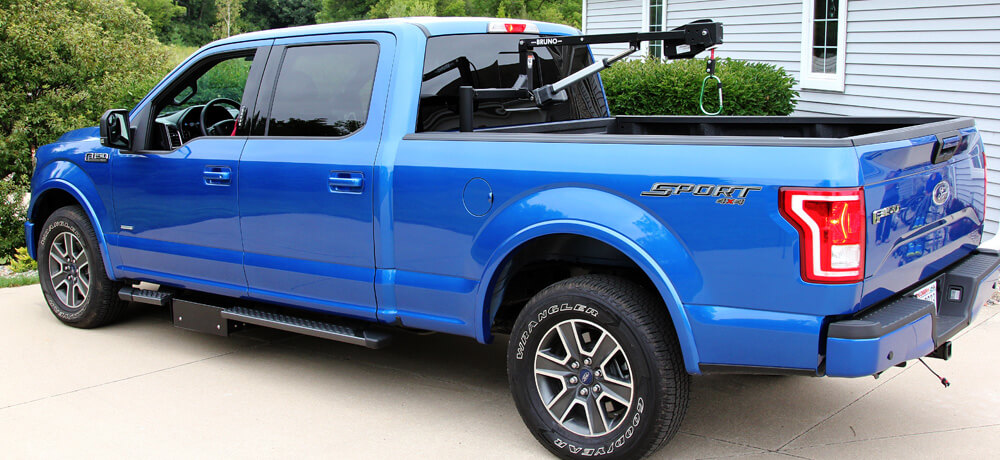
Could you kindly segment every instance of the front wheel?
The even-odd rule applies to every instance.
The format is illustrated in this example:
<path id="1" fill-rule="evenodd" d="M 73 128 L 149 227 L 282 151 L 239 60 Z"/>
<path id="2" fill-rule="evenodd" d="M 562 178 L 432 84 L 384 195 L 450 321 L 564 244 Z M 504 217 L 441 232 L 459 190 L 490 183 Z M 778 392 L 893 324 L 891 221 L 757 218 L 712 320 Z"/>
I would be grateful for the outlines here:
<path id="1" fill-rule="evenodd" d="M 112 322 L 122 314 L 126 304 L 117 297 L 117 284 L 108 278 L 94 229 L 83 210 L 77 206 L 68 206 L 56 210 L 45 222 L 39 238 L 38 261 L 40 285 L 49 308 L 58 319 L 68 325 L 81 328 L 93 328 Z"/>
<path id="2" fill-rule="evenodd" d="M 689 377 L 684 369 L 675 333 L 662 302 L 640 286 L 624 279 L 603 275 L 586 275 L 557 282 L 535 295 L 518 316 L 509 342 L 507 362 L 511 390 L 520 415 L 532 433 L 546 448 L 562 458 L 638 458 L 656 451 L 676 434 L 687 407 Z"/>

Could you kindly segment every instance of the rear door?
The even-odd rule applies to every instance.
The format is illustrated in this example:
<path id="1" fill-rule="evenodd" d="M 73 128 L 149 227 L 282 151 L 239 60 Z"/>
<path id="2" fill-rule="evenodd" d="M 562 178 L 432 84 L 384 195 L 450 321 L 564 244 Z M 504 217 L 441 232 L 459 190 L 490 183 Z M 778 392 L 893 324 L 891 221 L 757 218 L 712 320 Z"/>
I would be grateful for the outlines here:
<path id="1" fill-rule="evenodd" d="M 985 164 L 980 136 L 969 120 L 954 120 L 912 127 L 912 138 L 879 143 L 878 135 L 872 135 L 869 143 L 865 144 L 865 136 L 858 137 L 858 149 L 864 177 L 867 214 L 866 277 L 861 308 L 870 305 L 933 275 L 971 252 L 980 243 L 985 215 Z"/>
<path id="2" fill-rule="evenodd" d="M 395 42 L 391 34 L 373 33 L 291 38 L 274 42 L 258 101 L 253 130 L 240 160 L 239 181 L 240 220 L 245 254 L 244 265 L 251 298 L 366 319 L 375 319 L 373 216 L 373 167 L 380 138 Z"/>

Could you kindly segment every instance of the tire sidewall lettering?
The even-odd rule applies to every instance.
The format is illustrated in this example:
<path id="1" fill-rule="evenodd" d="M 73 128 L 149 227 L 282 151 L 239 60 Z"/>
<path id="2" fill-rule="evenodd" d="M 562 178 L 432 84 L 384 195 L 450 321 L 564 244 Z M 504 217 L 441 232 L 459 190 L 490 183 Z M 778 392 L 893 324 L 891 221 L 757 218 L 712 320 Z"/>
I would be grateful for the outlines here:
<path id="1" fill-rule="evenodd" d="M 553 439 L 553 444 L 560 449 L 565 449 L 572 454 L 593 457 L 610 454 L 624 445 L 626 441 L 633 437 L 640 422 L 642 413 L 644 408 L 644 402 L 642 397 L 637 399 L 636 412 L 633 418 L 632 423 L 619 437 L 603 446 L 595 448 L 586 448 L 572 444 L 562 439 L 557 437 Z"/>
<path id="2" fill-rule="evenodd" d="M 598 309 L 590 306 L 583 302 L 563 302 L 552 304 L 547 307 L 539 309 L 537 314 L 529 320 L 521 334 L 517 336 L 517 346 L 515 357 L 517 361 L 525 362 L 525 355 L 533 360 L 533 354 L 525 351 L 535 346 L 533 339 L 538 331 L 544 333 L 552 326 L 546 327 L 549 323 L 561 321 L 567 318 L 559 314 L 581 315 L 585 318 L 599 319 L 598 323 L 608 325 L 613 324 L 620 324 L 614 316 L 602 315 Z M 628 422 L 622 424 L 617 436 L 597 446 L 591 445 L 587 446 L 575 444 L 573 440 L 563 439 L 559 433 L 544 429 L 545 436 L 558 448 L 571 454 L 586 457 L 599 457 L 611 454 L 619 450 L 640 431 L 638 427 L 642 419 L 642 412 L 645 406 L 643 397 L 639 396 L 633 409 L 634 413 Z M 622 343 L 622 347 L 633 354 L 638 352 L 632 344 Z"/>
<path id="3" fill-rule="evenodd" d="M 596 318 L 599 316 L 598 310 L 592 307 L 578 303 L 571 307 L 569 303 L 564 303 L 560 304 L 555 304 L 540 310 L 536 319 L 529 321 L 525 330 L 518 339 L 518 346 L 515 358 L 518 360 L 523 360 L 525 347 L 533 333 L 544 320 L 550 316 L 562 312 L 576 312 Z"/>
<path id="4" fill-rule="evenodd" d="M 49 254 L 52 244 L 52 236 L 57 230 L 68 231 L 78 238 L 83 245 L 88 257 L 94 258 L 92 252 L 88 247 L 89 243 L 86 237 L 77 223 L 65 217 L 61 217 L 46 224 L 39 236 L 39 249 L 38 258 L 40 283 L 44 291 L 53 291 L 44 297 L 53 314 L 64 320 L 75 321 L 87 314 L 87 309 L 94 295 L 89 295 L 79 307 L 73 310 L 67 310 L 66 306 L 55 300 L 54 289 L 48 276 L 49 270 Z"/>

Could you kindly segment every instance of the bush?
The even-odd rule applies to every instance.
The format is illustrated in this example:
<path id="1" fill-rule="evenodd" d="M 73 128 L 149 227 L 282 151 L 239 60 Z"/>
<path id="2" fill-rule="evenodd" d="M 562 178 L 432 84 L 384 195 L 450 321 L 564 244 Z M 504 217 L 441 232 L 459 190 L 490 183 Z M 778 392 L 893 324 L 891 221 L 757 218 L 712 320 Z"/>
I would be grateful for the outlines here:
<path id="1" fill-rule="evenodd" d="M 0 178 L 0 259 L 6 258 L 12 255 L 16 249 L 25 245 L 24 232 L 24 224 L 26 216 L 26 208 L 22 200 L 27 190 L 27 186 L 15 181 L 13 175 L 4 178 Z"/>
<path id="2" fill-rule="evenodd" d="M 129 108 L 135 105 L 166 72 L 167 55 L 164 48 L 157 40 L 151 27 L 150 19 L 124 0 L 0 0 L 0 136 L 0 178 L 15 172 L 17 182 L 26 183 L 32 168 L 31 155 L 38 147 L 52 142 L 67 131 L 97 124 L 102 111 L 112 108 Z"/>
<path id="3" fill-rule="evenodd" d="M 21 247 L 16 250 L 16 254 L 11 262 L 10 267 L 14 273 L 22 273 L 34 270 L 37 270 L 37 262 L 30 257 L 26 247 Z"/>
<path id="4" fill-rule="evenodd" d="M 706 75 L 706 59 L 688 59 L 665 62 L 655 59 L 620 62 L 601 73 L 611 113 L 617 115 L 702 115 L 699 105 L 699 94 L 703 80 Z M 787 115 L 793 112 L 798 92 L 792 89 L 795 81 L 784 69 L 770 64 L 727 59 L 717 61 L 716 74 L 722 81 L 723 93 L 723 109 L 720 115 Z M 710 81 L 705 91 L 705 108 L 711 112 L 718 107 L 717 93 Z"/>

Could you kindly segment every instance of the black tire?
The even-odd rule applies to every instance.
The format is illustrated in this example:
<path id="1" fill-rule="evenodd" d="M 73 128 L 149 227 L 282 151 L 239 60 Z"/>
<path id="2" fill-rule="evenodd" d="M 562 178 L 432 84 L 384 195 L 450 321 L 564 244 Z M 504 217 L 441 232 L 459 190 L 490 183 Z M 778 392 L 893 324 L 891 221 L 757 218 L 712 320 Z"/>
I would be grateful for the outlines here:
<path id="1" fill-rule="evenodd" d="M 651 454 L 663 446 L 677 433 L 688 406 L 690 378 L 685 369 L 675 331 L 662 302 L 646 289 L 625 279 L 604 275 L 584 275 L 555 283 L 536 294 L 519 314 L 510 337 L 507 360 L 509 383 L 519 413 L 532 434 L 550 451 L 562 458 L 640 458 Z M 573 353 L 560 345 L 571 334 L 576 336 L 580 367 L 573 368 Z M 614 383 L 611 373 L 617 381 L 630 383 L 628 408 L 622 404 L 627 387 Z M 565 360 L 565 364 L 553 365 L 539 353 Z M 558 376 L 536 375 L 536 366 L 543 375 L 550 364 Z M 555 413 L 562 413 L 563 423 L 556 419 Z M 601 414 L 600 419 L 589 418 L 591 413 Z M 609 346 L 605 333 L 615 339 Z M 600 363 L 596 362 L 599 356 L 608 356 Z M 589 396 L 580 394 L 585 387 Z M 622 373 L 622 362 L 628 369 Z M 573 402 L 565 403 L 568 396 Z"/>
<path id="2" fill-rule="evenodd" d="M 128 303 L 118 299 L 117 292 L 120 285 L 108 278 L 94 229 L 83 210 L 78 206 L 66 206 L 55 211 L 45 222 L 39 237 L 38 262 L 40 285 L 49 308 L 56 317 L 65 324 L 79 328 L 94 328 L 108 324 L 119 319 Z M 55 259 L 64 258 L 59 252 L 71 254 L 68 263 L 62 264 Z M 82 293 L 83 288 L 76 289 L 73 285 L 66 286 L 68 282 L 82 285 L 86 280 L 86 292 Z M 76 263 L 86 260 L 86 264 L 77 268 Z M 65 241 L 74 241 L 68 250 Z M 76 248 L 76 242 L 81 243 L 82 248 Z"/>

